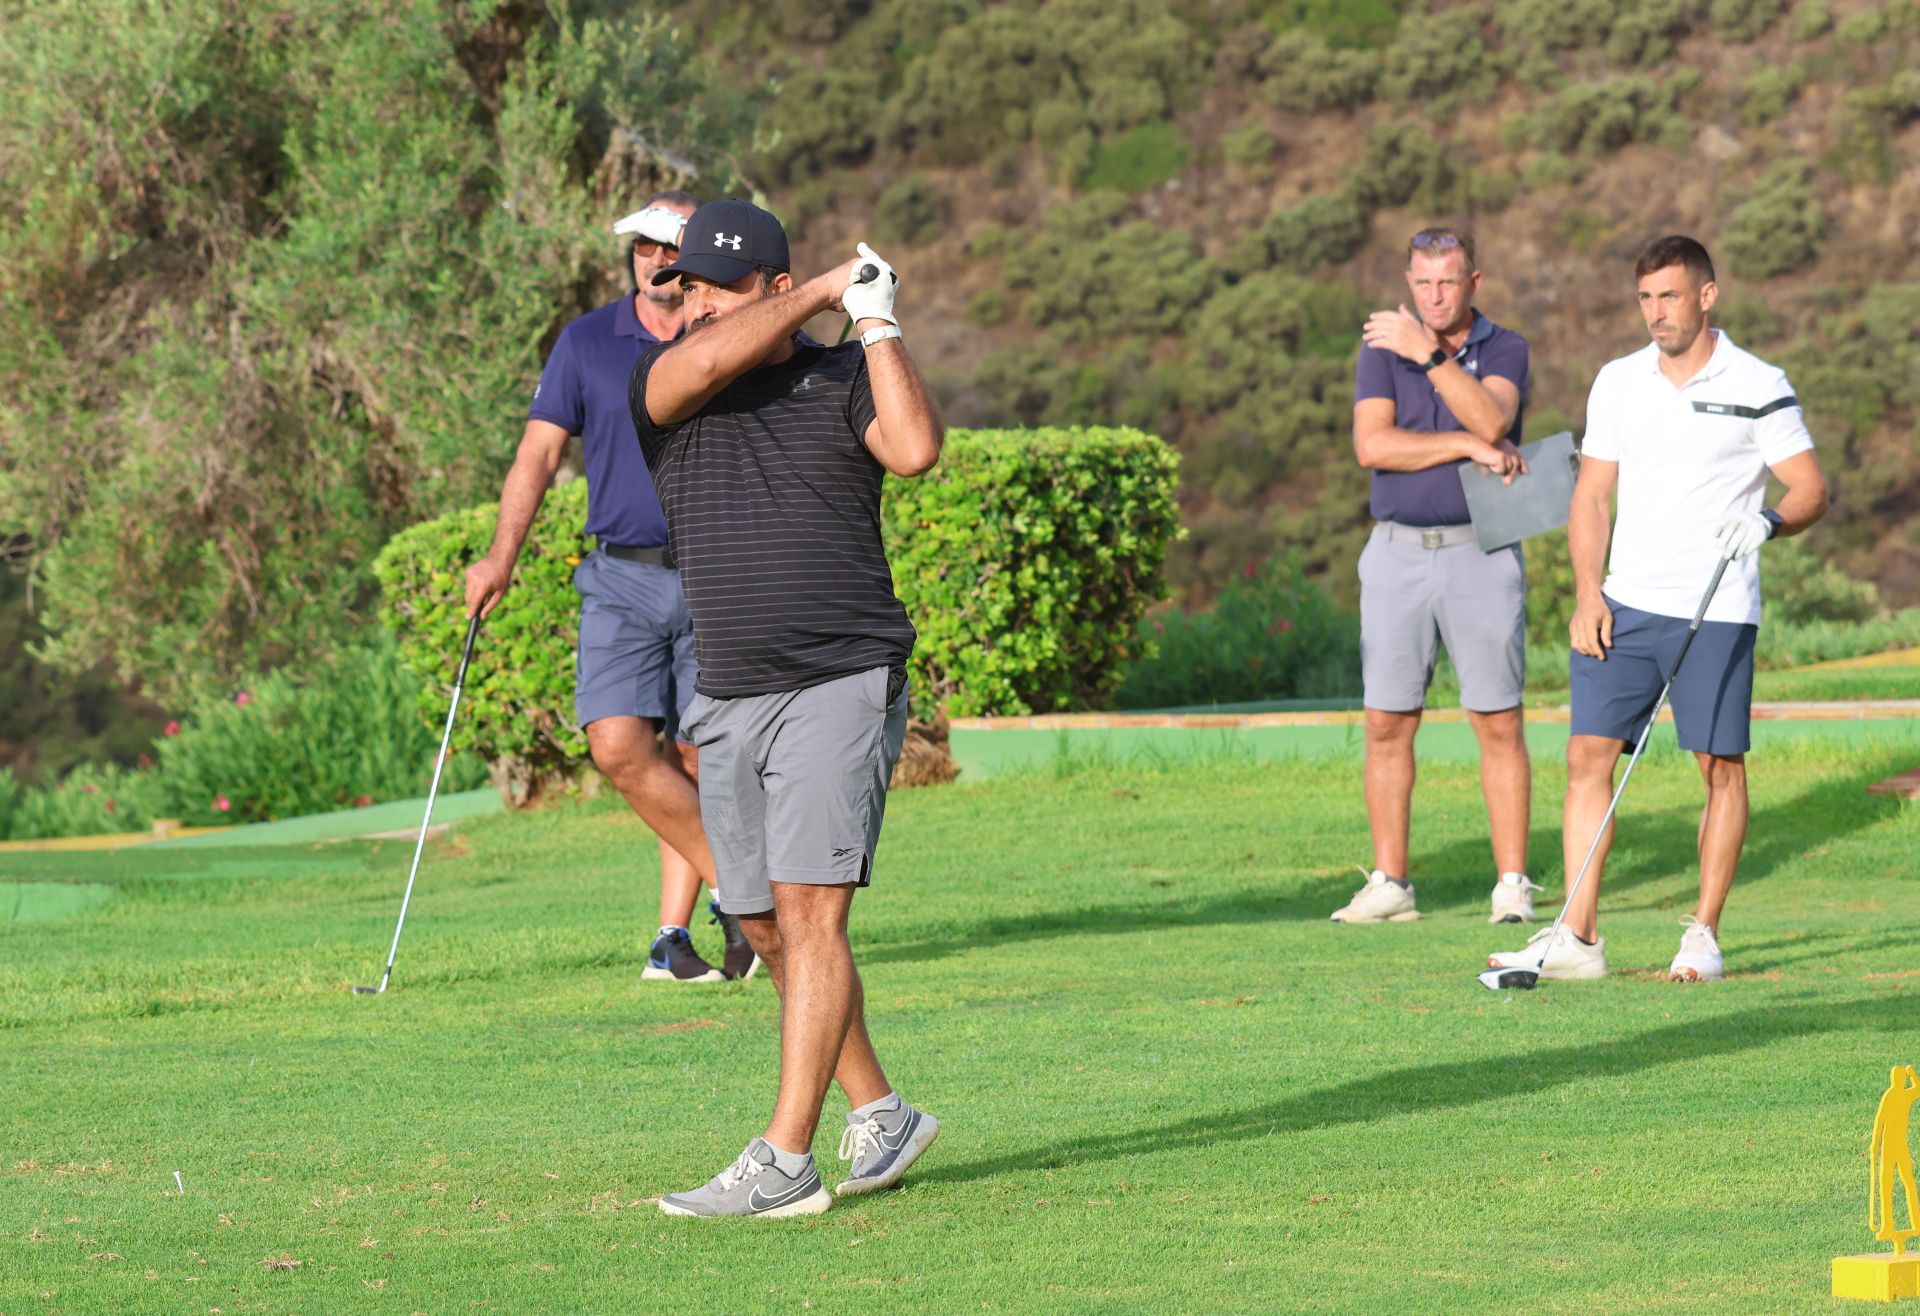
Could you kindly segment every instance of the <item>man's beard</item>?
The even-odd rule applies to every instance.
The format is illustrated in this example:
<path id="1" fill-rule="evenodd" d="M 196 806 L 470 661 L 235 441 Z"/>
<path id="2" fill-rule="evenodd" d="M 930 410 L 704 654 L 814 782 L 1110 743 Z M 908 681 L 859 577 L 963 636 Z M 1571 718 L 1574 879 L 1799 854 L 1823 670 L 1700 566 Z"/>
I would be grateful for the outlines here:
<path id="1" fill-rule="evenodd" d="M 641 296 L 663 310 L 678 310 L 683 303 L 683 293 L 676 287 L 649 285 L 640 289 Z"/>

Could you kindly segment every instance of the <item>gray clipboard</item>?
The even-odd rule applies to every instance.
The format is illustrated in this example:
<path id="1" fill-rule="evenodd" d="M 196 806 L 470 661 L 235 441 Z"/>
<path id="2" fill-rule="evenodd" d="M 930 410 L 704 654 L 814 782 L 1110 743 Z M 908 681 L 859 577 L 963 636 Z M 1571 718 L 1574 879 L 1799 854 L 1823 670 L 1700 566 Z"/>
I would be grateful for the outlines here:
<path id="1" fill-rule="evenodd" d="M 1475 463 L 1466 463 L 1457 468 L 1479 547 L 1486 553 L 1566 525 L 1579 461 L 1571 433 L 1562 431 L 1521 447 L 1529 473 L 1515 476 L 1510 486 Z"/>

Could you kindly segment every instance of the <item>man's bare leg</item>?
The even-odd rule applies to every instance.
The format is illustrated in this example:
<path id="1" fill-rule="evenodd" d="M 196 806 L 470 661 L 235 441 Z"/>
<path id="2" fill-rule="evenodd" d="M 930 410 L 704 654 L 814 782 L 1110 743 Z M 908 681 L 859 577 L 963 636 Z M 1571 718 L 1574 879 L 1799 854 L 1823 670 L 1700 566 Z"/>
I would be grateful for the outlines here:
<path id="1" fill-rule="evenodd" d="M 855 887 L 773 882 L 780 965 L 776 978 L 781 997 L 781 1076 L 774 1114 L 764 1136 L 775 1148 L 802 1154 L 811 1148 L 827 1086 L 842 1066 L 842 1056 L 862 994 L 845 930 Z M 862 1028 L 859 1041 L 865 1054 L 849 1066 L 849 1099 L 860 1105 L 890 1092 Z M 877 1076 L 878 1088 L 865 1090 Z"/>
<path id="2" fill-rule="evenodd" d="M 1365 709 L 1366 754 L 1364 771 L 1365 791 L 1375 868 L 1394 878 L 1407 880 L 1411 801 L 1416 772 L 1413 747 L 1423 711 L 1394 712 L 1369 708 Z"/>
<path id="3" fill-rule="evenodd" d="M 661 865 L 660 926 L 688 927 L 691 923 L 695 906 L 700 896 L 703 880 L 700 873 L 687 858 L 662 839 L 659 843 Z M 684 774 L 695 783 L 697 799 L 698 752 L 695 746 L 669 740 L 671 752 L 667 757 L 670 762 L 677 761 Z"/>
<path id="4" fill-rule="evenodd" d="M 1749 799 L 1743 755 L 1724 756 L 1696 753 L 1707 792 L 1699 832 L 1700 891 L 1695 918 L 1718 933 L 1719 921 L 1735 875 L 1749 821 Z"/>
<path id="5" fill-rule="evenodd" d="M 1563 812 L 1564 880 L 1570 890 L 1611 802 L 1614 772 L 1625 743 L 1609 737 L 1586 735 L 1570 735 L 1566 757 L 1568 781 Z M 1610 821 L 1567 913 L 1565 926 L 1588 943 L 1597 938 L 1597 911 L 1602 875 L 1613 837 L 1613 826 Z"/>
<path id="6" fill-rule="evenodd" d="M 1526 873 L 1530 818 L 1531 764 L 1524 736 L 1523 708 L 1518 707 L 1493 713 L 1468 712 L 1480 747 L 1482 789 L 1489 816 L 1492 849 L 1497 873 Z"/>
<path id="7" fill-rule="evenodd" d="M 886 1095 L 891 1089 L 873 1049 L 864 1019 L 864 991 L 856 969 L 854 976 L 855 989 L 850 1022 L 833 1074 L 852 1107 L 857 1108 Z M 784 999 L 785 969 L 782 940 L 775 916 L 771 912 L 760 915 L 742 915 L 740 920 L 743 931 L 772 977 L 776 992 Z"/>
<path id="8" fill-rule="evenodd" d="M 714 864 L 701 821 L 697 788 L 678 753 L 670 758 L 659 751 L 652 721 L 636 717 L 606 717 L 591 722 L 586 729 L 593 760 L 664 844 L 685 860 L 700 881 L 714 885 Z M 663 861 L 663 908 L 667 898 L 666 867 Z M 689 911 L 698 889 L 697 882 L 686 904 Z"/>

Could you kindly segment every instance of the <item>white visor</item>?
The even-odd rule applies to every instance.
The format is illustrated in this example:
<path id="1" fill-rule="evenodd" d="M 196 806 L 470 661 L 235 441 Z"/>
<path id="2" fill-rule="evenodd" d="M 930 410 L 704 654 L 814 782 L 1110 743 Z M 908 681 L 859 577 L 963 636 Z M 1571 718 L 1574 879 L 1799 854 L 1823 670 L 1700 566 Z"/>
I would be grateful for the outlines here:
<path id="1" fill-rule="evenodd" d="M 647 207 L 626 216 L 615 223 L 612 232 L 617 235 L 633 235 L 656 242 L 677 245 L 686 220 L 678 213 L 663 207 Z"/>

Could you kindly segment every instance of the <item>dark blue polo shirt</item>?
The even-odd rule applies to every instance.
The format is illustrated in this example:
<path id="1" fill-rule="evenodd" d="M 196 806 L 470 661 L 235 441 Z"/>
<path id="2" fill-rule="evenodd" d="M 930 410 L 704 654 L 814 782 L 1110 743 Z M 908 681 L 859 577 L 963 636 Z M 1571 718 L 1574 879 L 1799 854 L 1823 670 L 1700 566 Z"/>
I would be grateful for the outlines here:
<path id="1" fill-rule="evenodd" d="M 544 420 L 582 437 L 588 486 L 587 531 L 606 543 L 632 547 L 658 547 L 667 543 L 667 528 L 660 501 L 640 448 L 628 404 L 627 379 L 644 351 L 660 342 L 640 324 L 631 295 L 577 318 L 564 328 L 549 357 L 528 413 L 530 419 Z"/>
<path id="2" fill-rule="evenodd" d="M 1420 365 L 1389 351 L 1362 345 L 1357 365 L 1355 401 L 1389 397 L 1396 403 L 1395 427 L 1422 434 L 1463 430 Z M 1375 519 L 1422 527 L 1461 525 L 1470 519 L 1458 472 L 1465 459 L 1414 472 L 1372 471 L 1370 513 Z M 1469 334 L 1454 358 L 1474 378 L 1503 377 L 1518 388 L 1521 403 L 1506 437 L 1519 442 L 1528 390 L 1529 353 L 1525 340 L 1517 333 L 1499 326 L 1476 310 Z"/>

